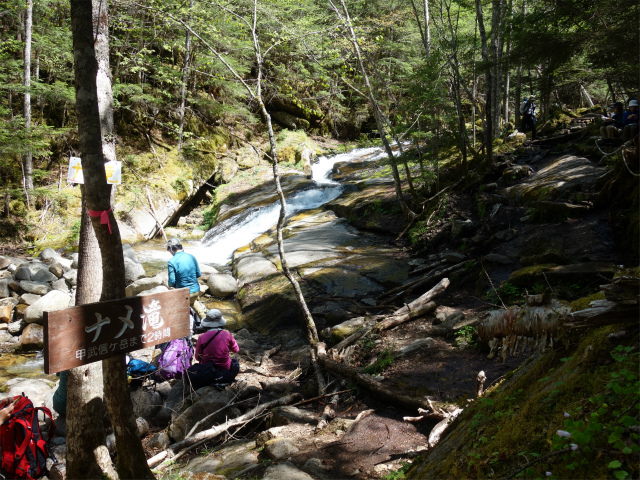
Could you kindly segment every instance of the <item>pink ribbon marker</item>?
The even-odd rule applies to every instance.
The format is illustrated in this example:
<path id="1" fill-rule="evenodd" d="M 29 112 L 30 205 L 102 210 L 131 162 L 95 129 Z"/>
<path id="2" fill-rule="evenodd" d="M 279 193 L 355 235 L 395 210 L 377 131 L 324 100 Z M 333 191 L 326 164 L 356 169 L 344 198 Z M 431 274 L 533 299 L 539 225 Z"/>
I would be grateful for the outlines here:
<path id="1" fill-rule="evenodd" d="M 99 211 L 87 211 L 91 218 L 92 217 L 96 217 L 100 216 L 100 224 L 104 224 L 108 225 L 110 235 L 111 233 L 112 235 L 112 229 L 110 223 L 109 214 L 111 211 L 111 209 L 107 210 Z"/>

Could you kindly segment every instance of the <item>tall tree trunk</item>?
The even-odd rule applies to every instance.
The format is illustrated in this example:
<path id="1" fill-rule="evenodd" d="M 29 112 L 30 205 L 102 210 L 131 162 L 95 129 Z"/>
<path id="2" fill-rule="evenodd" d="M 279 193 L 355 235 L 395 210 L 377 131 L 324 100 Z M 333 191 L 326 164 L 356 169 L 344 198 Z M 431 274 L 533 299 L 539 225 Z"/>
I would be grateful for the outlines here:
<path id="1" fill-rule="evenodd" d="M 108 51 L 108 18 L 106 1 L 98 0 L 71 0 L 71 18 L 74 53 L 74 65 L 76 89 L 76 108 L 79 127 L 79 144 L 82 157 L 85 182 L 84 193 L 88 211 L 105 212 L 108 224 L 101 223 L 101 215 L 91 218 L 102 255 L 103 279 L 101 301 L 124 298 L 124 261 L 120 233 L 112 210 L 111 185 L 107 184 L 104 166 L 109 154 L 105 155 L 102 148 L 109 152 L 113 143 L 113 107 Z M 131 401 L 128 391 L 124 355 L 103 361 L 104 394 L 115 431 L 118 460 L 116 470 L 121 479 L 150 479 L 155 478 L 148 467 L 140 440 L 136 434 L 136 424 Z"/>
<path id="2" fill-rule="evenodd" d="M 24 80 L 23 84 L 25 89 L 24 96 L 24 119 L 27 138 L 29 138 L 31 127 L 31 58 L 32 36 L 32 22 L 33 0 L 27 0 L 25 14 L 25 35 L 24 58 Z M 27 203 L 29 203 L 29 192 L 33 190 L 32 163 L 32 154 L 29 141 L 27 141 L 26 151 L 23 157 L 24 187 L 27 193 Z"/>
<path id="3" fill-rule="evenodd" d="M 492 128 L 493 139 L 500 133 L 502 114 L 501 102 L 502 100 L 502 73 L 503 37 L 505 22 L 506 0 L 492 0 L 492 19 L 490 37 L 491 44 L 490 57 L 492 71 L 492 84 L 493 88 L 492 95 L 492 113 L 493 115 Z"/>
<path id="4" fill-rule="evenodd" d="M 191 41 L 191 33 L 187 28 L 185 36 L 185 54 L 181 90 L 181 103 L 179 113 L 179 134 L 178 149 L 182 149 L 183 139 L 184 122 L 186 103 L 187 84 L 190 65 Z M 190 11 L 193 7 L 193 0 L 190 3 Z"/>
<path id="5" fill-rule="evenodd" d="M 351 23 L 347 8 L 344 0 L 339 0 L 342 7 L 342 14 L 331 0 L 329 2 L 341 21 L 342 21 L 349 34 L 360 69 L 367 88 L 367 92 L 381 138 L 391 166 L 394 180 L 396 195 L 405 218 L 410 219 L 415 218 L 415 213 L 410 210 L 403 197 L 401 182 L 395 158 L 389 144 L 384 127 L 383 119 L 383 115 L 375 98 L 369 77 L 364 67 L 362 56 L 355 32 Z"/>
<path id="6" fill-rule="evenodd" d="M 509 122 L 509 105 L 510 83 L 510 65 L 509 61 L 511 50 L 512 24 L 511 20 L 512 16 L 513 0 L 509 0 L 509 3 L 507 9 L 507 14 L 509 18 L 509 25 L 506 52 L 507 63 L 505 67 L 505 91 L 503 104 L 504 108 L 504 120 L 505 124 Z"/>
<path id="7" fill-rule="evenodd" d="M 493 151 L 492 147 L 493 137 L 492 100 L 493 83 L 492 78 L 492 69 L 490 63 L 487 42 L 487 37 L 483 19 L 482 5 L 481 0 L 475 0 L 476 6 L 476 15 L 478 23 L 478 28 L 480 33 L 482 56 L 485 72 L 486 93 L 485 108 L 485 116 L 486 120 L 484 126 L 484 142 L 487 149 L 487 165 L 492 167 L 493 161 Z"/>
<path id="8" fill-rule="evenodd" d="M 429 3 L 428 0 L 424 0 L 424 10 L 425 32 L 425 45 L 427 59 L 430 56 L 431 50 L 430 20 Z"/>
<path id="9" fill-rule="evenodd" d="M 520 106 L 522 103 L 522 61 L 519 61 L 517 71 L 516 82 L 515 105 L 515 121 L 516 127 L 521 126 L 521 121 Z M 526 1 L 523 1 L 522 6 L 522 13 L 523 19 L 526 15 Z"/>
<path id="10" fill-rule="evenodd" d="M 76 368 L 68 372 L 67 387 L 67 452 L 66 472 L 68 478 L 89 479 L 101 478 L 105 475 L 110 478 L 118 478 L 105 443 L 105 433 L 103 425 L 103 418 L 106 412 L 103 400 L 103 383 L 101 363 L 93 363 L 85 366 Z M 83 199 L 79 249 L 78 284 L 75 304 L 80 305 L 99 302 L 102 291 L 102 256 L 95 233 L 88 214 L 85 201 Z"/>

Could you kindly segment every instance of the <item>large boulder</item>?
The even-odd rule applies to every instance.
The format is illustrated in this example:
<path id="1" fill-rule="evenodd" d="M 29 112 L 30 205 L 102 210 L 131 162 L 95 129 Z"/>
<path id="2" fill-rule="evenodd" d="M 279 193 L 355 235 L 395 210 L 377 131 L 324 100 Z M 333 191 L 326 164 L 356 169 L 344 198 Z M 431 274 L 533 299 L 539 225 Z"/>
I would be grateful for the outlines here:
<path id="1" fill-rule="evenodd" d="M 157 275 L 153 277 L 147 277 L 141 278 L 135 281 L 126 287 L 125 293 L 126 297 L 131 297 L 136 295 L 144 291 L 150 290 L 163 284 L 163 276 Z"/>
<path id="2" fill-rule="evenodd" d="M 141 278 L 145 277 L 146 273 L 142 265 L 132 260 L 128 257 L 124 257 L 125 275 L 125 281 L 127 285 L 132 283 Z"/>
<path id="3" fill-rule="evenodd" d="M 176 441 L 181 441 L 197 422 L 211 413 L 222 409 L 231 401 L 234 396 L 233 392 L 229 390 L 218 391 L 214 389 L 192 405 L 174 419 L 169 429 L 170 436 Z M 229 410 L 221 410 L 218 415 L 199 427 L 194 433 L 196 433 L 209 427 L 209 425 L 224 421 L 227 417 L 236 415 L 229 415 Z"/>
<path id="4" fill-rule="evenodd" d="M 26 281 L 30 281 L 31 279 L 31 272 L 30 268 L 26 265 L 23 264 L 18 267 L 14 273 L 13 276 L 16 280 L 21 281 L 25 280 Z"/>
<path id="5" fill-rule="evenodd" d="M 47 263 L 58 260 L 58 259 L 62 257 L 56 251 L 51 248 L 46 248 L 39 254 L 38 258 L 44 262 L 48 262 Z"/>
<path id="6" fill-rule="evenodd" d="M 43 319 L 43 311 L 54 311 L 68 308 L 69 304 L 70 296 L 57 290 L 52 290 L 26 309 L 25 316 L 26 323 L 42 323 Z"/>
<path id="7" fill-rule="evenodd" d="M 29 379 L 18 377 L 9 380 L 0 387 L 0 400 L 6 398 L 12 397 L 23 394 L 30 399 L 35 407 L 44 405 L 45 397 L 55 384 L 55 382 L 51 382 L 41 379 Z"/>
<path id="8" fill-rule="evenodd" d="M 25 292 L 34 294 L 39 295 L 44 295 L 48 293 L 51 289 L 47 283 L 34 282 L 25 280 L 21 280 L 20 285 L 21 289 Z"/>
<path id="9" fill-rule="evenodd" d="M 211 274 L 207 280 L 207 284 L 211 295 L 217 297 L 223 298 L 234 295 L 236 294 L 238 288 L 236 279 L 232 275 L 226 274 Z"/>
<path id="10" fill-rule="evenodd" d="M 72 286 L 77 286 L 77 271 L 76 269 L 72 269 L 64 273 L 63 278 Z"/>
<path id="11" fill-rule="evenodd" d="M 260 156 L 256 149 L 252 146 L 244 146 L 246 147 L 239 148 L 236 152 L 236 161 L 240 168 L 247 169 L 259 165 L 260 161 Z"/>
<path id="12" fill-rule="evenodd" d="M 42 325 L 32 323 L 27 326 L 22 333 L 20 343 L 20 347 L 22 351 L 29 351 L 40 350 L 43 348 L 44 340 L 44 333 Z"/>
<path id="13" fill-rule="evenodd" d="M 1 279 L 0 280 L 0 298 L 5 298 L 10 297 L 11 293 L 9 286 L 12 281 L 12 280 L 5 278 Z"/>

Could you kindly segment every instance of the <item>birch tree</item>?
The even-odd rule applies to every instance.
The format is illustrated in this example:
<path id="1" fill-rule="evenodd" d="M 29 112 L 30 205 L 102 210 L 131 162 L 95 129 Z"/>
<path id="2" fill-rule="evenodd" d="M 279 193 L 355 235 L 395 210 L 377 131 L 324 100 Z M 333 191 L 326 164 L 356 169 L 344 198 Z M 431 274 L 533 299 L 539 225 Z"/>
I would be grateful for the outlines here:
<path id="1" fill-rule="evenodd" d="M 24 120 L 26 135 L 28 140 L 31 127 L 31 61 L 33 13 L 33 0 L 27 0 L 25 12 L 24 67 Z M 24 154 L 23 161 L 23 173 L 24 185 L 27 201 L 29 205 L 29 192 L 33 190 L 32 161 L 32 152 L 28 145 Z"/>

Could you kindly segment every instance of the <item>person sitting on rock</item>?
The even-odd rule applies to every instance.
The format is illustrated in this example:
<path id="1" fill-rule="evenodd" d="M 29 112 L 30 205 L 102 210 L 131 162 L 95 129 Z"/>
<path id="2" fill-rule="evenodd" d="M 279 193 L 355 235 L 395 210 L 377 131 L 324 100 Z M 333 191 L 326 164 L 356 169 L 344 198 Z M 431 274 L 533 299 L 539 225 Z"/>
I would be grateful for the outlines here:
<path id="1" fill-rule="evenodd" d="M 178 288 L 189 288 L 190 292 L 190 304 L 201 319 L 205 317 L 206 313 L 205 307 L 199 302 L 200 292 L 200 286 L 197 278 L 201 276 L 201 271 L 197 260 L 194 256 L 183 251 L 182 244 L 178 238 L 171 238 L 167 244 L 167 249 L 173 256 L 168 263 L 168 286 Z"/>
<path id="2" fill-rule="evenodd" d="M 536 96 L 532 95 L 528 98 L 526 98 L 520 108 L 520 112 L 522 115 L 522 120 L 521 124 L 522 132 L 526 134 L 526 132 L 530 130 L 532 133 L 532 140 L 536 140 L 536 116 L 535 111 L 536 107 L 535 102 L 535 97 Z"/>
<path id="3" fill-rule="evenodd" d="M 203 327 L 210 330 L 202 334 L 198 338 L 195 351 L 195 360 L 200 363 L 191 366 L 187 371 L 189 380 L 195 390 L 204 386 L 215 384 L 228 384 L 233 382 L 239 371 L 239 360 L 230 358 L 230 352 L 237 353 L 239 350 L 239 346 L 231 333 L 222 328 L 227 324 L 220 311 L 216 309 L 209 309 L 202 323 Z"/>
<path id="4" fill-rule="evenodd" d="M 622 132 L 623 120 L 623 104 L 620 102 L 615 102 L 613 106 L 614 111 L 612 115 L 608 117 L 603 117 L 603 124 L 600 128 L 600 132 L 603 146 L 612 144 L 614 139 L 620 137 Z"/>
<path id="5" fill-rule="evenodd" d="M 66 416 L 67 389 L 67 380 L 68 372 L 64 371 L 57 374 L 60 378 L 59 386 L 54 394 L 53 399 L 53 407 L 56 412 L 61 416 Z"/>
<path id="6" fill-rule="evenodd" d="M 623 141 L 627 141 L 633 139 L 637 135 L 638 131 L 638 114 L 638 100 L 634 99 L 629 101 L 629 109 L 624 113 L 622 122 L 623 126 Z"/>

